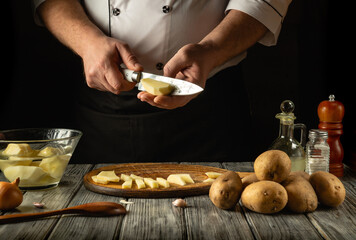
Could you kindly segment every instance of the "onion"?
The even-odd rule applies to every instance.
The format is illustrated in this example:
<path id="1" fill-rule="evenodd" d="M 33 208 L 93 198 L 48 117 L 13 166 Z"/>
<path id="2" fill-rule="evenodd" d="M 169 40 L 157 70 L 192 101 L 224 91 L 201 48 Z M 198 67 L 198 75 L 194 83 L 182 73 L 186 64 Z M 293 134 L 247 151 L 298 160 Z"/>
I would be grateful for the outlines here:
<path id="1" fill-rule="evenodd" d="M 22 203 L 23 199 L 23 195 L 21 191 L 18 186 L 20 179 L 19 177 L 11 183 L 7 182 L 0 182 L 0 210 L 8 210 L 13 209 L 20 205 Z"/>

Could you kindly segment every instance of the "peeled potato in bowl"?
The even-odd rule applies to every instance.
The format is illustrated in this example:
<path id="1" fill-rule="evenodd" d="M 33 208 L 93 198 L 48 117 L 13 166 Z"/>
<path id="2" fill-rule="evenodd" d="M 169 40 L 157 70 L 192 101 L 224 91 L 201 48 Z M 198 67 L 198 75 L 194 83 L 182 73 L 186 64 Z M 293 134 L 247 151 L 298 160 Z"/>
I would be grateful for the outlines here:
<path id="1" fill-rule="evenodd" d="M 19 184 L 20 189 L 25 190 L 50 188 L 58 185 L 62 177 L 76 147 L 82 135 L 81 131 L 71 129 L 53 128 L 29 128 L 27 129 L 19 129 L 0 131 L 0 167 L 7 179 L 11 181 L 19 177 L 21 180 Z"/>

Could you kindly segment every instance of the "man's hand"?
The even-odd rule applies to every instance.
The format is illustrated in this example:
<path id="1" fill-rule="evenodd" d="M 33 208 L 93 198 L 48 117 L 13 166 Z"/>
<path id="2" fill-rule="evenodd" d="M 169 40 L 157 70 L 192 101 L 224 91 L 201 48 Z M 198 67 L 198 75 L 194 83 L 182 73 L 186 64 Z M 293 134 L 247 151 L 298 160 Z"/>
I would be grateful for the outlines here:
<path id="1" fill-rule="evenodd" d="M 142 71 L 143 69 L 142 65 L 138 63 L 137 59 L 127 44 L 119 40 L 104 36 L 99 38 L 94 38 L 92 42 L 86 44 L 87 48 L 82 57 L 84 65 L 84 69 L 86 80 L 88 86 L 102 91 L 106 91 L 118 94 L 123 91 L 128 91 L 135 87 L 135 83 L 125 80 L 119 68 L 120 64 L 123 63 L 130 69 L 136 71 Z"/>
<path id="2" fill-rule="evenodd" d="M 181 48 L 177 53 L 166 65 L 164 69 L 164 76 L 173 77 L 186 80 L 197 84 L 204 88 L 209 73 L 216 67 L 224 63 L 228 60 L 245 51 L 254 44 L 267 32 L 267 28 L 257 20 L 245 13 L 235 10 L 230 10 L 229 12 L 216 28 L 214 29 L 197 44 L 189 44 Z M 162 108 L 171 109 L 183 106 L 198 95 L 188 96 L 154 96 L 146 92 L 142 92 L 137 95 L 141 101 L 145 101 L 154 106 Z"/>
<path id="3" fill-rule="evenodd" d="M 207 78 L 209 74 L 212 69 L 212 64 L 209 56 L 212 52 L 210 48 L 199 44 L 188 44 L 181 48 L 167 63 L 164 68 L 164 76 L 176 78 L 188 81 L 196 84 L 204 88 Z M 153 106 L 166 109 L 172 109 L 184 106 L 198 95 L 198 94 L 186 96 L 156 96 L 151 94 L 147 92 L 141 92 L 137 95 L 139 99 L 148 103 Z"/>
<path id="4" fill-rule="evenodd" d="M 122 91 L 130 91 L 136 84 L 126 81 L 120 71 L 119 66 L 122 62 L 130 69 L 136 71 L 142 71 L 143 69 L 128 45 L 121 41 L 107 36 L 94 24 L 89 19 L 79 1 L 67 0 L 47 0 L 41 4 L 37 10 L 42 20 L 50 32 L 51 32 L 65 45 L 71 49 L 83 59 L 86 81 L 89 87 L 104 91 L 108 91 L 118 95 Z"/>

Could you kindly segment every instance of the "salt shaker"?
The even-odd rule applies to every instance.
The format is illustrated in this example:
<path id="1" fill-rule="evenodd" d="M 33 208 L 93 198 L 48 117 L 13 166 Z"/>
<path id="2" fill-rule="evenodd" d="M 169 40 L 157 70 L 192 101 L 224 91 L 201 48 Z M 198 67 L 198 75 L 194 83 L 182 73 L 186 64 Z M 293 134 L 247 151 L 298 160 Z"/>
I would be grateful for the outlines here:
<path id="1" fill-rule="evenodd" d="M 309 140 L 306 145 L 306 152 L 307 156 L 306 165 L 306 169 L 305 171 L 310 174 L 311 174 L 317 171 L 324 171 L 329 172 L 330 147 L 329 146 L 327 142 L 328 136 L 328 132 L 323 130 L 315 129 L 311 129 L 309 132 Z"/>

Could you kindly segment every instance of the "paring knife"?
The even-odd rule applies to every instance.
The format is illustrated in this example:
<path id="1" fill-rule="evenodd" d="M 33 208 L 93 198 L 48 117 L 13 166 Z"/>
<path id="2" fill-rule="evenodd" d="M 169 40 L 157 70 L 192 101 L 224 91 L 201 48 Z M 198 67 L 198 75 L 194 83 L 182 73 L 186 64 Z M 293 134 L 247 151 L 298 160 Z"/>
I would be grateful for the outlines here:
<path id="1" fill-rule="evenodd" d="M 197 85 L 187 81 L 173 78 L 166 77 L 159 75 L 143 72 L 136 72 L 132 70 L 130 70 L 126 68 L 122 68 L 122 71 L 126 80 L 137 83 L 136 85 L 140 91 L 144 91 L 145 90 L 140 82 L 142 80 L 140 79 L 148 78 L 155 79 L 153 80 L 164 82 L 171 84 L 174 88 L 173 93 L 172 91 L 171 95 L 192 95 L 203 91 L 204 89 Z"/>

